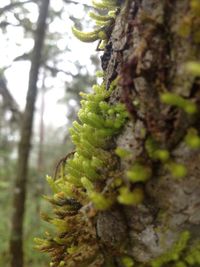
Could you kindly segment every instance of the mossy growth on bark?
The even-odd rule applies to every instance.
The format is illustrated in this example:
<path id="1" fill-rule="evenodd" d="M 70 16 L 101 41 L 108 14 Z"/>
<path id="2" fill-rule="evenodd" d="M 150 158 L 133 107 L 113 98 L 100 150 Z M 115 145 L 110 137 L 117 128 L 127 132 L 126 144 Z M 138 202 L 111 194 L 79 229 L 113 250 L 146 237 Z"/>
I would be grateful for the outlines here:
<path id="1" fill-rule="evenodd" d="M 118 179 L 117 161 L 112 142 L 112 138 L 120 131 L 128 117 L 128 113 L 125 109 L 124 105 L 119 103 L 114 105 L 108 102 L 109 97 L 116 86 L 114 82 L 108 91 L 103 84 L 93 86 L 94 93 L 88 94 L 81 94 L 83 99 L 81 102 L 82 107 L 78 114 L 79 122 L 75 121 L 71 130 L 71 138 L 76 147 L 75 153 L 68 159 L 55 180 L 49 177 L 47 179 L 54 193 L 52 197 L 45 197 L 53 206 L 54 212 L 54 216 L 43 215 L 43 219 L 54 225 L 57 231 L 53 237 L 48 233 L 45 239 L 34 239 L 38 243 L 37 247 L 42 251 L 46 251 L 50 253 L 52 259 L 51 266 L 91 266 L 100 266 L 99 263 L 103 261 L 103 257 L 100 252 L 95 229 L 92 219 L 98 211 L 107 209 L 117 201 L 118 184 L 114 178 Z M 107 190 L 104 189 L 107 183 Z"/>
<path id="2" fill-rule="evenodd" d="M 73 32 L 81 41 L 93 41 L 99 39 L 105 41 L 105 51 L 102 58 L 104 71 L 102 84 L 93 86 L 94 93 L 82 94 L 81 109 L 78 114 L 79 120 L 73 123 L 73 127 L 70 131 L 75 150 L 66 157 L 55 178 L 47 177 L 54 196 L 45 198 L 53 205 L 53 215 L 43 215 L 44 219 L 55 227 L 55 232 L 47 233 L 44 239 L 36 238 L 37 248 L 50 254 L 52 267 L 164 267 L 200 267 L 200 240 L 194 236 L 198 230 L 199 216 L 194 214 L 200 204 L 197 198 L 199 184 L 196 178 L 200 172 L 195 159 L 200 147 L 199 127 L 197 123 L 199 116 L 199 96 L 196 92 L 199 85 L 200 63 L 190 59 L 190 52 L 178 51 L 184 39 L 190 39 L 194 48 L 199 42 L 199 18 L 200 2 L 196 0 L 184 0 L 186 4 L 176 1 L 175 5 L 184 10 L 188 16 L 170 18 L 167 11 L 174 12 L 170 1 L 127 1 L 104 0 L 92 2 L 98 10 L 104 9 L 103 13 L 90 13 L 91 18 L 95 20 L 97 28 L 91 33 L 83 33 L 74 28 Z M 183 84 L 184 92 L 178 90 L 185 78 L 180 75 L 179 66 L 183 67 L 182 73 L 191 76 L 191 86 Z M 179 21 L 174 30 L 174 21 Z M 171 39 L 166 37 L 171 30 Z M 119 5 L 125 5 L 119 12 Z M 168 66 L 174 70 L 173 74 Z M 169 43 L 169 39 L 175 42 Z"/>
<path id="3" fill-rule="evenodd" d="M 152 261 L 149 266 L 154 267 L 165 267 L 163 266 L 169 267 L 167 266 L 175 267 L 200 266 L 200 241 L 196 242 L 192 244 L 189 244 L 191 236 L 189 231 L 183 231 L 180 235 L 178 239 L 172 246 L 168 251 Z"/>

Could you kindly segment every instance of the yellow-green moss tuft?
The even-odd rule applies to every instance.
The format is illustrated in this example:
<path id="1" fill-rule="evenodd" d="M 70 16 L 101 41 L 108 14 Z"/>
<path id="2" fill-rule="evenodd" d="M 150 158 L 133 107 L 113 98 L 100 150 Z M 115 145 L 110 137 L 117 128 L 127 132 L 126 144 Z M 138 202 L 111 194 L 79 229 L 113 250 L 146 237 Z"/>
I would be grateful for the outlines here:
<path id="1" fill-rule="evenodd" d="M 194 103 L 190 100 L 185 99 L 178 95 L 173 93 L 167 92 L 169 93 L 163 93 L 161 96 L 161 101 L 166 104 L 181 108 L 182 109 L 186 112 L 186 113 L 191 114 L 197 113 L 198 110 L 196 104 Z"/>
<path id="2" fill-rule="evenodd" d="M 99 46 L 98 49 L 103 49 L 109 37 L 119 5 L 119 1 L 115 0 L 108 0 L 110 1 L 105 0 L 99 1 L 95 1 L 93 0 L 92 3 L 98 13 L 93 12 L 89 12 L 89 16 L 93 19 L 96 25 L 96 26 L 95 30 L 88 32 L 83 32 L 74 27 L 72 27 L 72 31 L 73 33 L 80 41 L 85 42 L 93 42 L 97 40 L 101 40 L 102 41 Z M 102 14 L 102 10 L 103 8 L 104 12 Z M 107 13 L 105 15 L 105 11 L 106 9 Z"/>
<path id="3" fill-rule="evenodd" d="M 154 267 L 158 267 L 165 266 L 165 264 L 170 263 L 176 262 L 177 261 L 181 258 L 181 254 L 186 247 L 190 238 L 190 233 L 187 231 L 185 231 L 181 233 L 179 238 L 177 242 L 175 242 L 175 243 L 170 250 L 156 259 L 155 259 L 151 262 L 151 266 Z"/>
<path id="4" fill-rule="evenodd" d="M 109 208 L 116 199 L 116 195 L 104 194 L 103 190 L 112 172 L 112 177 L 116 170 L 116 157 L 111 144 L 113 136 L 119 133 L 127 119 L 128 114 L 124 106 L 120 103 L 113 105 L 108 102 L 110 96 L 115 86 L 114 82 L 107 92 L 104 85 L 94 85 L 92 94 L 81 94 L 83 99 L 81 102 L 82 107 L 78 114 L 79 122 L 75 121 L 70 131 L 72 140 L 76 147 L 76 151 L 70 155 L 64 163 L 61 169 L 57 174 L 56 179 L 47 176 L 47 180 L 53 192 L 53 197 L 44 197 L 52 204 L 54 215 L 50 217 L 46 215 L 43 216 L 46 221 L 54 226 L 55 231 L 53 235 L 49 234 L 43 239 L 35 239 L 37 244 L 37 248 L 50 254 L 52 267 L 63 266 L 75 267 L 80 263 L 86 266 L 95 262 L 102 262 L 103 260 L 96 237 L 96 231 L 95 227 L 89 219 L 90 216 L 94 216 L 96 210 L 104 210 Z"/>

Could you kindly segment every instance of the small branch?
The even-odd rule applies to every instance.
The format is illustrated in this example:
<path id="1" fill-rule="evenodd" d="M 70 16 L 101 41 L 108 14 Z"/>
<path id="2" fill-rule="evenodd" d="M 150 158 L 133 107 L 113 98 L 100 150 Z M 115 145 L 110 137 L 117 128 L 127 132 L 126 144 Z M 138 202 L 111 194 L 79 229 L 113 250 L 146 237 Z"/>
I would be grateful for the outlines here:
<path id="1" fill-rule="evenodd" d="M 12 9 L 23 5 L 29 3 L 33 2 L 37 2 L 37 0 L 26 0 L 28 1 L 20 2 L 11 3 L 1 8 L 0 9 L 0 16 L 5 12 L 12 10 Z"/>
<path id="2" fill-rule="evenodd" d="M 0 24 L 0 28 L 6 28 L 8 26 L 18 27 L 21 25 L 19 24 L 14 24 L 6 21 L 2 21 Z"/>
<path id="3" fill-rule="evenodd" d="M 34 30 L 30 27 L 29 26 L 31 25 L 31 21 L 30 24 L 28 27 L 25 22 L 24 24 L 24 20 L 26 20 L 26 18 L 24 19 L 20 19 L 18 14 L 15 13 L 13 14 L 15 18 L 19 23 L 20 27 L 22 25 L 24 29 L 28 32 L 34 33 Z"/>
<path id="4" fill-rule="evenodd" d="M 73 76 L 71 72 L 68 72 L 61 69 L 59 69 L 55 67 L 50 66 L 46 64 L 45 63 L 44 68 L 48 70 L 52 73 L 53 76 L 57 74 L 59 72 L 61 72 L 67 75 Z"/>
<path id="5" fill-rule="evenodd" d="M 13 114 L 15 118 L 15 119 L 19 121 L 22 115 L 19 109 L 19 107 L 16 101 L 13 97 L 9 91 L 3 78 L 0 78 L 0 95 L 2 95 L 3 99 L 3 105 L 10 110 Z"/>
<path id="6" fill-rule="evenodd" d="M 72 0 L 63 0 L 65 3 L 70 4 L 70 3 L 77 4 L 84 6 L 88 8 L 92 8 L 92 6 L 85 4 Z"/>
<path id="7" fill-rule="evenodd" d="M 32 52 L 31 50 L 30 52 L 22 54 L 22 55 L 18 56 L 12 60 L 14 61 L 12 62 L 21 61 L 25 61 L 29 60 L 30 61 L 31 60 Z"/>

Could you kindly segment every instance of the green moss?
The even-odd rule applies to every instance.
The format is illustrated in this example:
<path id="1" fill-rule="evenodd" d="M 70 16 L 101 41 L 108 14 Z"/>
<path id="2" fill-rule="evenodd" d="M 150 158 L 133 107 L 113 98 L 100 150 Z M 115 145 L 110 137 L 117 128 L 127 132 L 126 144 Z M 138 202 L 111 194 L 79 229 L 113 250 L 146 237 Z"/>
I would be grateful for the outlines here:
<path id="1" fill-rule="evenodd" d="M 185 67 L 188 72 L 195 76 L 200 76 L 200 63 L 198 62 L 197 62 L 193 61 L 195 62 L 190 62 L 186 63 Z"/>
<path id="2" fill-rule="evenodd" d="M 185 264 L 189 265 L 190 266 L 196 266 L 200 265 L 200 241 L 198 241 L 192 246 L 191 246 L 189 250 L 186 252 L 186 256 L 184 258 Z"/>
<path id="3" fill-rule="evenodd" d="M 174 178 L 182 178 L 186 176 L 187 174 L 187 170 L 186 166 L 180 163 L 173 162 L 169 162 L 167 165 L 167 166 Z"/>
<path id="4" fill-rule="evenodd" d="M 151 171 L 150 167 L 143 165 L 140 163 L 135 163 L 134 166 L 133 166 L 128 170 L 126 174 L 129 180 L 134 183 L 139 182 L 145 182 L 149 179 L 151 175 Z"/>
<path id="5" fill-rule="evenodd" d="M 74 122 L 71 131 L 71 137 L 76 147 L 76 152 L 68 158 L 58 174 L 55 180 L 48 176 L 47 179 L 52 189 L 53 193 L 53 197 L 45 197 L 53 206 L 54 216 L 50 217 L 46 215 L 43 216 L 45 220 L 54 226 L 55 233 L 43 239 L 36 239 L 37 247 L 42 251 L 46 251 L 50 253 L 52 261 L 51 262 L 52 267 L 63 266 L 76 266 L 77 262 L 73 260 L 81 253 L 80 261 L 83 261 L 83 267 L 96 260 L 97 255 L 101 255 L 96 237 L 96 230 L 92 223 L 88 221 L 88 216 L 83 216 L 83 212 L 80 212 L 81 207 L 93 203 L 90 214 L 95 214 L 94 208 L 98 210 L 108 209 L 116 199 L 116 195 L 105 195 L 102 191 L 111 173 L 115 176 L 116 167 L 115 162 L 116 157 L 110 146 L 113 137 L 118 134 L 126 121 L 128 116 L 127 112 L 121 103 L 113 105 L 108 102 L 110 96 L 115 87 L 114 82 L 108 91 L 105 88 L 104 84 L 93 86 L 94 92 L 91 94 L 81 94 L 83 98 L 81 102 L 82 107 L 78 114 L 79 122 Z"/>
<path id="6" fill-rule="evenodd" d="M 151 262 L 151 266 L 154 267 L 158 267 L 165 266 L 165 264 L 172 262 L 172 263 L 177 261 L 180 259 L 181 255 L 181 254 L 186 247 L 190 238 L 190 233 L 187 231 L 185 231 L 181 233 L 178 241 L 176 242 L 175 243 L 170 250 L 156 259 L 155 259 Z"/>
<path id="7" fill-rule="evenodd" d="M 116 155 L 120 157 L 121 159 L 129 157 L 131 154 L 131 152 L 121 147 L 117 147 L 115 150 Z"/>
<path id="8" fill-rule="evenodd" d="M 104 28 L 103 27 L 93 31 L 88 32 L 84 32 L 80 31 L 74 27 L 72 27 L 72 31 L 75 37 L 77 37 L 80 41 L 85 42 L 93 42 L 99 39 L 100 39 L 100 37 L 99 33 L 104 31 Z M 105 40 L 106 37 L 106 34 L 103 36 Z"/>
<path id="9" fill-rule="evenodd" d="M 97 79 L 98 78 L 102 78 L 104 76 L 104 72 L 102 71 L 97 71 L 96 74 Z"/>
<path id="10" fill-rule="evenodd" d="M 121 260 L 123 267 L 133 267 L 134 266 L 134 262 L 132 258 L 128 256 L 125 256 L 121 258 Z"/>
<path id="11" fill-rule="evenodd" d="M 119 5 L 117 0 L 112 0 L 106 1 L 108 0 L 103 0 L 101 1 L 92 1 L 93 6 L 94 6 L 98 13 L 90 12 L 89 11 L 89 16 L 93 19 L 96 25 L 96 26 L 95 30 L 88 32 L 84 32 L 80 31 L 74 27 L 72 27 L 72 31 L 73 33 L 80 41 L 85 42 L 93 42 L 97 40 L 101 40 L 102 41 L 99 46 L 98 48 L 102 49 L 109 37 L 114 20 L 116 16 L 117 9 Z M 102 15 L 101 13 L 100 15 L 102 9 L 107 10 L 107 14 Z"/>
<path id="12" fill-rule="evenodd" d="M 117 199 L 118 199 L 118 202 L 125 205 L 136 205 L 141 204 L 144 198 L 144 194 L 142 189 L 140 188 L 136 188 L 131 191 L 126 187 L 122 187 L 119 189 L 119 193 L 120 193 Z"/>
<path id="13" fill-rule="evenodd" d="M 181 261 L 180 261 L 176 263 L 172 266 L 175 267 L 187 267 L 185 263 Z"/>
<path id="14" fill-rule="evenodd" d="M 91 200 L 94 205 L 96 209 L 101 210 L 105 210 L 109 208 L 113 203 L 112 199 L 110 198 L 106 198 L 103 194 L 95 192 L 91 192 L 89 195 L 89 199 Z"/>
<path id="15" fill-rule="evenodd" d="M 181 233 L 179 238 L 177 242 L 173 245 L 171 249 L 164 254 L 159 257 L 151 262 L 151 267 L 162 267 L 168 266 L 177 267 L 183 267 L 194 266 L 196 267 L 200 265 L 200 241 L 196 240 L 193 244 L 189 244 L 190 237 L 190 233 L 187 231 L 185 231 Z"/>
<path id="16" fill-rule="evenodd" d="M 187 113 L 189 114 L 193 114 L 197 112 L 198 109 L 197 108 L 196 104 L 192 102 L 189 100 L 185 99 L 180 96 L 173 93 L 169 93 L 163 93 L 161 96 L 161 101 L 166 104 L 172 105 L 173 106 L 178 107 L 182 109 Z"/>
<path id="17" fill-rule="evenodd" d="M 114 154 L 112 143 L 113 137 L 118 134 L 128 118 L 128 114 L 125 109 L 124 105 L 120 104 L 113 105 L 109 103 L 109 98 L 115 86 L 114 83 L 107 92 L 104 85 L 94 85 L 92 94 L 86 94 L 82 93 L 81 109 L 78 114 L 78 121 L 74 122 L 73 126 L 70 130 L 72 140 L 76 148 L 73 156 L 69 158 L 64 166 L 60 171 L 55 180 L 48 176 L 47 179 L 53 191 L 53 196 L 45 198 L 53 205 L 53 217 L 46 216 L 46 220 L 54 226 L 55 231 L 47 236 L 43 239 L 35 239 L 37 244 L 37 248 L 50 254 L 52 260 L 50 266 L 54 267 L 61 266 L 97 266 L 92 263 L 98 261 L 102 256 L 100 247 L 96 235 L 96 229 L 91 218 L 95 216 L 97 211 L 108 209 L 111 205 L 117 201 L 121 204 L 126 205 L 137 205 L 143 202 L 144 194 L 142 189 L 137 183 L 143 183 L 149 180 L 151 176 L 151 168 L 143 164 L 143 162 L 135 162 L 133 166 L 125 173 L 127 179 L 131 182 L 129 186 L 125 185 L 124 181 L 116 171 L 116 153 L 122 160 L 131 154 L 123 148 L 117 148 Z M 96 29 L 90 32 L 82 32 L 73 27 L 72 30 L 75 36 L 82 41 L 87 42 L 92 42 L 96 40 L 102 40 L 100 47 L 105 45 L 112 29 L 116 15 L 119 1 L 115 0 L 103 0 L 101 1 L 93 1 L 94 7 L 98 9 L 98 13 L 90 12 L 90 17 L 96 22 Z M 194 246 L 183 255 L 187 247 L 190 236 L 189 231 L 184 231 L 168 252 L 153 260 L 148 266 L 159 267 L 171 264 L 175 267 L 184 267 L 197 264 L 200 264 L 200 258 L 199 256 L 200 248 L 199 244 Z M 169 152 L 155 144 L 152 138 L 148 138 L 145 144 L 146 151 L 151 159 L 165 162 L 174 177 L 179 178 L 185 176 L 187 172 L 185 166 L 178 163 L 171 162 Z M 162 102 L 182 109 L 189 114 L 193 114 L 197 112 L 197 108 L 196 104 L 173 93 L 163 93 L 161 97 Z M 186 137 L 186 142 L 192 146 L 197 146 L 199 141 L 198 136 L 191 132 Z M 185 68 L 194 75 L 199 75 L 199 64 L 190 63 Z M 130 267 L 134 266 L 134 262 L 132 258 L 125 256 L 121 258 L 121 262 L 124 267 Z M 191 33 L 191 19 L 186 30 L 186 36 Z M 195 10 L 196 6 L 198 5 L 197 1 L 191 1 L 191 9 Z M 142 129 L 142 136 L 146 137 L 146 130 Z M 111 180 L 110 177 L 114 180 L 109 187 L 107 182 Z M 196 31 L 194 37 L 198 39 L 198 31 Z M 132 104 L 138 106 L 140 102 L 136 101 Z M 104 9 L 103 13 L 99 12 L 100 9 Z"/>
<path id="18" fill-rule="evenodd" d="M 107 22 L 110 21 L 111 17 L 108 15 L 104 15 L 104 16 L 93 12 L 89 12 L 89 16 L 93 19 L 97 21 Z"/>
<path id="19" fill-rule="evenodd" d="M 188 130 L 187 135 L 185 137 L 185 143 L 190 147 L 194 149 L 200 148 L 200 138 L 196 129 L 192 128 L 191 128 L 189 129 Z"/>
<path id="20" fill-rule="evenodd" d="M 61 267 L 65 266 L 65 262 L 63 261 L 62 260 L 59 264 L 59 267 Z"/>
<path id="21" fill-rule="evenodd" d="M 199 44 L 200 40 L 200 4 L 199 0 L 190 0 L 190 8 L 189 8 L 187 13 L 185 14 L 184 15 L 182 20 L 180 23 L 178 31 L 178 34 L 183 37 L 186 38 L 190 37 L 195 43 Z"/>
<path id="22" fill-rule="evenodd" d="M 92 3 L 95 8 L 100 9 L 107 9 L 111 10 L 115 9 L 118 4 L 118 1 L 116 0 L 104 0 L 100 1 L 92 0 Z"/>
<path id="23" fill-rule="evenodd" d="M 82 95 L 84 99 L 81 103 L 82 107 L 78 114 L 81 123 L 74 122 L 71 131 L 71 136 L 73 141 L 76 146 L 76 152 L 72 158 L 67 160 L 66 169 L 65 181 L 73 184 L 80 188 L 82 187 L 86 188 L 87 192 L 91 197 L 91 193 L 94 189 L 92 182 L 99 180 L 104 180 L 107 178 L 101 175 L 101 170 L 108 169 L 107 163 L 113 161 L 109 152 L 108 152 L 110 140 L 113 136 L 117 134 L 125 122 L 128 115 L 123 105 L 121 104 L 111 105 L 106 101 L 113 90 L 108 91 L 107 92 L 103 85 L 96 85 L 94 88 L 94 93 L 89 95 L 83 94 Z"/>
<path id="24" fill-rule="evenodd" d="M 195 14 L 199 16 L 200 14 L 200 4 L 199 0 L 190 0 L 190 5 L 192 10 Z"/>
<path id="25" fill-rule="evenodd" d="M 165 149 L 160 149 L 158 145 L 154 140 L 153 138 L 149 137 L 145 142 L 145 148 L 150 158 L 154 159 L 155 160 L 159 160 L 163 162 L 164 162 L 168 161 L 170 156 L 169 152 Z"/>

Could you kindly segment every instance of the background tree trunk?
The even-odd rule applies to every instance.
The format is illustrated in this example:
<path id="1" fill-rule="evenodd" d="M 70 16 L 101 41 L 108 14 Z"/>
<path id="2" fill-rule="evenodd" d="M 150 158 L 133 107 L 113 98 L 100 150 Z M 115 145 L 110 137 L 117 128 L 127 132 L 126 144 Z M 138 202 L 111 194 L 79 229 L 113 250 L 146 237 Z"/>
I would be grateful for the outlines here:
<path id="1" fill-rule="evenodd" d="M 46 25 L 46 20 L 48 13 L 49 0 L 42 0 L 41 3 L 36 32 L 35 33 L 35 44 L 32 55 L 31 67 L 30 74 L 26 105 L 21 124 L 21 135 L 18 150 L 18 162 L 16 174 L 16 178 L 14 190 L 13 209 L 12 225 L 10 242 L 11 264 L 12 267 L 23 267 L 23 222 L 25 206 L 26 192 L 26 185 L 28 173 L 28 162 L 29 154 L 31 146 L 31 138 L 33 122 L 34 112 L 34 108 L 36 100 L 37 92 L 37 83 L 39 70 L 41 62 L 42 50 L 44 40 Z"/>
<path id="2" fill-rule="evenodd" d="M 106 81 L 107 87 L 118 75 L 119 79 L 119 87 L 110 98 L 113 103 L 120 101 L 124 102 L 130 114 L 130 119 L 125 126 L 123 131 L 116 141 L 117 146 L 127 150 L 131 153 L 131 157 L 121 159 L 121 170 L 123 174 L 138 162 L 145 168 L 151 169 L 151 179 L 144 183 L 137 183 L 133 185 L 143 188 L 145 196 L 143 203 L 137 206 L 119 206 L 114 213 L 104 212 L 99 215 L 99 227 L 101 231 L 97 233 L 102 243 L 108 236 L 108 227 L 112 239 L 121 232 L 120 228 L 125 228 L 127 232 L 128 248 L 127 252 L 136 262 L 150 266 L 154 260 L 170 250 L 175 251 L 174 244 L 179 240 L 182 233 L 190 232 L 192 244 L 199 239 L 200 233 L 200 156 L 199 149 L 191 149 L 184 141 L 189 128 L 193 127 L 199 133 L 199 113 L 189 114 L 182 109 L 171 105 L 167 105 L 160 101 L 160 97 L 163 93 L 170 92 L 186 99 L 199 106 L 200 97 L 199 92 L 200 87 L 199 78 L 195 77 L 186 71 L 185 64 L 189 61 L 198 61 L 200 57 L 199 38 L 197 38 L 197 32 L 200 25 L 196 11 L 192 7 L 192 1 L 186 0 L 179 1 L 159 0 L 129 0 L 123 5 L 120 13 L 116 20 L 110 41 L 102 58 L 102 66 L 106 73 Z M 159 148 L 170 154 L 166 161 L 155 157 L 150 153 L 148 145 L 153 140 Z M 106 245 L 103 253 L 108 256 L 113 250 Z M 113 227 L 113 222 L 121 221 L 122 216 L 125 222 L 117 227 Z M 175 260 L 169 258 L 162 264 L 175 264 Z M 125 266 L 117 260 L 115 260 L 114 266 Z"/>

